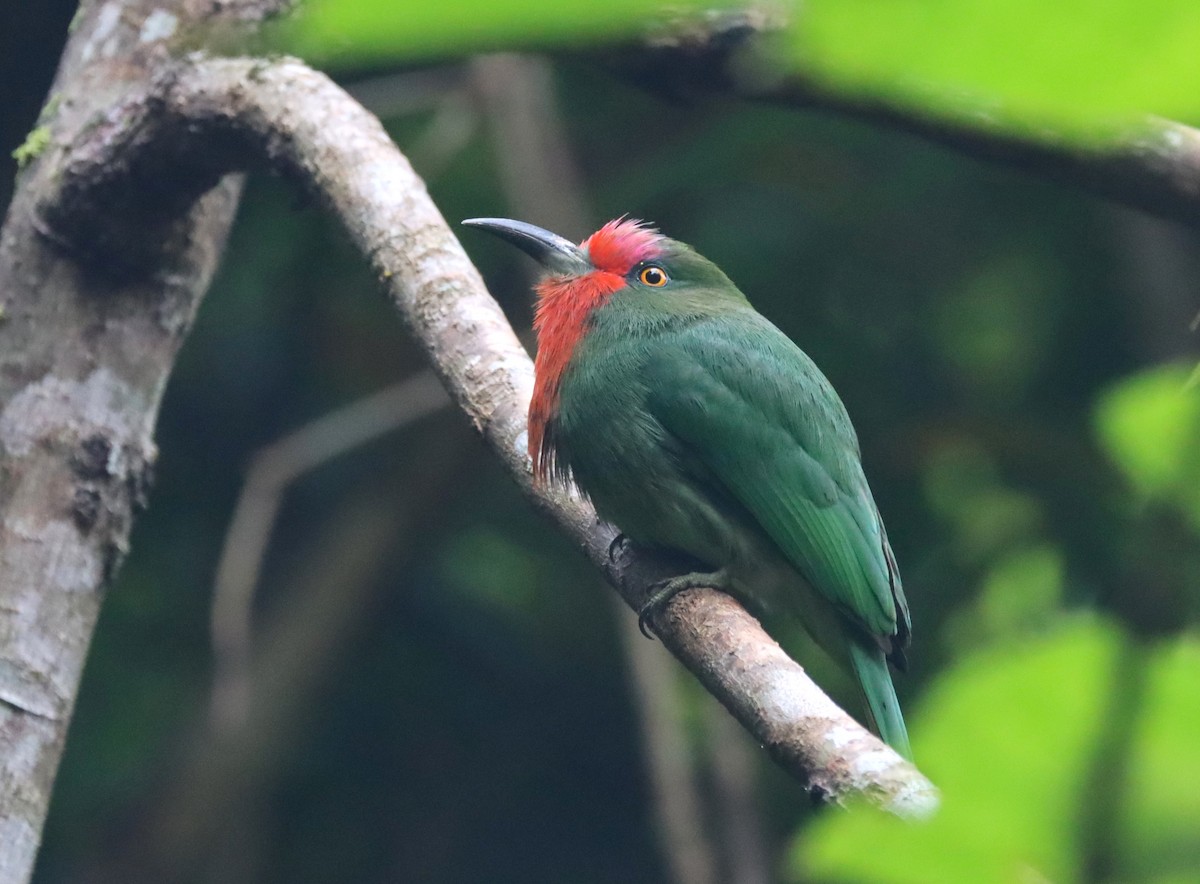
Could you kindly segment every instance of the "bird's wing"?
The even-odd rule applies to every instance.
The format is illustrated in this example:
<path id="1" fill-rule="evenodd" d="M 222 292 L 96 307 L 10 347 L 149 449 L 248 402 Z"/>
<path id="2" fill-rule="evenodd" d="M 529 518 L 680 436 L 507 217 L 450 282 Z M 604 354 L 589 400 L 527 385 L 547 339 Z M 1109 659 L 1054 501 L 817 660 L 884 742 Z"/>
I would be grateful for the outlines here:
<path id="1" fill-rule="evenodd" d="M 881 638 L 896 636 L 901 647 L 908 634 L 907 609 L 880 519 L 860 464 L 858 442 L 841 400 L 813 362 L 781 332 L 755 312 L 742 312 L 706 319 L 662 335 L 645 366 L 649 409 L 692 459 L 748 510 L 797 570 L 861 628 Z"/>

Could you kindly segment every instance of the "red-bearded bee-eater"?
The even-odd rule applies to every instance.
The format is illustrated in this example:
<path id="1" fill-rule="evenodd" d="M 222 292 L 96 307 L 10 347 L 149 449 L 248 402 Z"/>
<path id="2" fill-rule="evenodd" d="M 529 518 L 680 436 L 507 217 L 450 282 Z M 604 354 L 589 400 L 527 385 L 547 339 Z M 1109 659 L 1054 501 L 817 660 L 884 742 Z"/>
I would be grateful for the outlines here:
<path id="1" fill-rule="evenodd" d="M 682 590 L 707 585 L 798 618 L 816 642 L 859 680 L 871 728 L 896 750 L 911 759 L 907 733 L 887 663 L 903 670 L 911 623 L 895 560 L 860 462 L 860 446 L 842 401 L 812 360 L 755 309 L 722 271 L 692 249 L 635 220 L 613 220 L 578 246 L 549 231 L 515 220 L 480 218 L 463 223 L 491 232 L 533 256 L 547 272 L 537 285 L 535 386 L 528 417 L 528 444 L 537 481 L 573 480 L 602 515 L 633 541 L 686 553 L 707 569 L 668 580 L 656 587 L 642 617 Z"/>

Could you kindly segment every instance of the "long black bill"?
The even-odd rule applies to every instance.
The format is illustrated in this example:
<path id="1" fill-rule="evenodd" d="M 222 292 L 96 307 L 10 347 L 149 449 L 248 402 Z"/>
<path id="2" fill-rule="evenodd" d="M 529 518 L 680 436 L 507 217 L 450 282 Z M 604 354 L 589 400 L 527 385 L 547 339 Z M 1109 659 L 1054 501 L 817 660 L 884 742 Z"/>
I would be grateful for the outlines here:
<path id="1" fill-rule="evenodd" d="M 475 218 L 462 221 L 463 225 L 488 231 L 516 246 L 536 260 L 552 274 L 577 275 L 585 273 L 593 269 L 588 257 L 577 245 L 558 235 L 534 225 L 519 221 L 499 218 Z"/>

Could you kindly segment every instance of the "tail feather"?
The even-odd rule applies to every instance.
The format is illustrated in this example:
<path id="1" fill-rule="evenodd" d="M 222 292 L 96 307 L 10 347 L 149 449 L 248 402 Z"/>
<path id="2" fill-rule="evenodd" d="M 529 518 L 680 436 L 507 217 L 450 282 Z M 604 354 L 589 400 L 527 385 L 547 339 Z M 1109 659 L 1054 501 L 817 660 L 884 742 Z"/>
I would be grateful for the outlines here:
<path id="1" fill-rule="evenodd" d="M 847 642 L 851 664 L 865 699 L 870 728 L 884 741 L 905 758 L 912 760 L 912 754 L 907 731 L 883 651 L 874 645 L 870 646 L 851 638 Z"/>

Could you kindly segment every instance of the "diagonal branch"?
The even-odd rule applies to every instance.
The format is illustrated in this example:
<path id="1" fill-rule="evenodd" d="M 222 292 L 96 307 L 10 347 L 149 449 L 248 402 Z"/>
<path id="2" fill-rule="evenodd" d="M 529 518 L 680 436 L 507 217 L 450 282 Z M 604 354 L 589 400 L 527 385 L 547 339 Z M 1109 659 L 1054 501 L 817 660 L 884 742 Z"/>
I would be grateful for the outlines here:
<path id="1" fill-rule="evenodd" d="M 649 584 L 676 571 L 671 561 L 622 549 L 609 555 L 615 529 L 598 521 L 590 505 L 562 489 L 534 487 L 525 450 L 525 410 L 532 386 L 532 362 L 414 172 L 375 119 L 327 78 L 294 60 L 206 59 L 195 55 L 170 70 L 147 92 L 110 111 L 99 131 L 76 145 L 57 200 L 46 203 L 43 217 L 63 243 L 86 243 L 104 219 L 113 231 L 112 193 L 154 194 L 140 176 L 171 164 L 178 182 L 195 182 L 197 191 L 229 169 L 266 163 L 295 180 L 336 214 L 370 263 L 449 392 L 530 499 L 560 525 L 636 609 L 645 600 Z M 825 801 L 863 796 L 899 815 L 922 816 L 937 806 L 936 791 L 920 773 L 841 711 L 732 598 L 713 590 L 697 590 L 678 596 L 653 622 L 665 645 L 718 697 L 782 765 Z M 144 216 L 171 209 L 200 194 L 175 191 L 137 210 Z"/>

